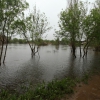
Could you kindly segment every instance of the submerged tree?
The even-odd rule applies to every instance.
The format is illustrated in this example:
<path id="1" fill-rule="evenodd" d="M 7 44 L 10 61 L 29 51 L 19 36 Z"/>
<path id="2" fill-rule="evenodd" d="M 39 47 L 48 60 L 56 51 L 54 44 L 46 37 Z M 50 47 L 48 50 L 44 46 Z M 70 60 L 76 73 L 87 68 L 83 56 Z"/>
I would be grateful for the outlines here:
<path id="1" fill-rule="evenodd" d="M 84 46 L 83 50 L 84 54 L 83 57 L 87 55 L 88 49 L 89 46 L 92 45 L 94 46 L 97 51 L 99 50 L 100 46 L 100 1 L 98 0 L 97 0 L 94 5 L 93 9 L 91 9 L 89 14 L 88 14 L 84 20 L 84 32 L 86 43 Z"/>
<path id="2" fill-rule="evenodd" d="M 12 35 L 15 34 L 15 29 L 12 28 L 12 25 L 14 22 L 15 21 L 19 18 L 22 12 L 23 11 L 28 7 L 28 3 L 24 0 L 0 0 L 0 35 L 2 38 L 1 43 L 2 47 L 1 45 L 0 61 L 0 66 L 1 64 L 1 60 L 3 57 L 3 62 L 4 63 L 6 55 L 7 49 L 8 44 L 10 39 L 11 39 Z M 3 56 L 4 46 L 5 43 L 6 45 L 6 46 L 4 54 L 4 59 Z"/>
<path id="3" fill-rule="evenodd" d="M 92 18 L 92 20 L 91 18 L 92 22 L 91 27 L 93 27 L 92 32 L 92 38 L 93 36 L 92 40 L 94 41 L 95 49 L 98 51 L 100 51 L 100 0 L 96 0 L 96 2 L 93 9 L 91 10 L 91 14 L 90 14 Z"/>
<path id="4" fill-rule="evenodd" d="M 40 11 L 37 11 L 36 8 L 35 6 L 34 9 L 33 13 L 30 14 L 29 17 L 26 18 L 27 22 L 26 22 L 29 34 L 29 36 L 27 32 L 26 35 L 27 33 L 27 37 L 28 35 L 31 41 L 31 45 L 32 57 L 38 52 L 39 45 L 37 44 L 41 41 L 38 40 L 42 39 L 44 33 L 45 33 L 51 28 L 47 26 L 49 25 L 49 24 L 46 17 L 44 13 L 40 13 Z"/>
<path id="5" fill-rule="evenodd" d="M 18 26 L 18 34 L 19 32 L 21 36 L 22 35 L 26 40 L 29 45 L 29 46 L 31 50 L 31 54 L 33 59 L 33 56 L 37 53 L 38 53 L 39 46 L 38 43 L 40 40 L 41 39 L 42 39 L 44 33 L 46 33 L 49 29 L 50 31 L 50 27 L 48 27 L 49 24 L 46 17 L 44 13 L 40 13 L 40 11 L 37 11 L 36 8 L 35 6 L 34 9 L 33 13 L 30 13 L 28 17 L 25 18 L 23 14 L 23 18 L 19 20 L 16 21 L 15 26 L 15 27 Z"/>
<path id="6" fill-rule="evenodd" d="M 83 34 L 82 30 L 82 26 L 83 20 L 86 15 L 86 9 L 84 8 L 84 4 L 82 2 L 78 2 L 78 0 L 71 0 L 70 2 L 69 0 L 69 5 L 67 9 L 61 12 L 60 17 L 59 25 L 60 29 L 59 34 L 63 37 L 68 38 L 70 40 L 70 44 L 72 48 L 72 52 L 74 57 L 76 57 L 75 53 L 76 49 L 76 41 L 78 41 L 76 40 L 81 41 Z M 81 54 L 81 46 L 80 48 L 80 56 Z"/>

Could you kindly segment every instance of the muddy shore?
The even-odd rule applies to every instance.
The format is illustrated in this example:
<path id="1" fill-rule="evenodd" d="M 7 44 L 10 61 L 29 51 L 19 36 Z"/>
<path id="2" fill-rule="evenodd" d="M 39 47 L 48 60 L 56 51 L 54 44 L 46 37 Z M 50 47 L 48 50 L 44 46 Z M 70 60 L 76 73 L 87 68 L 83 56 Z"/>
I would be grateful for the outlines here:
<path id="1" fill-rule="evenodd" d="M 69 96 L 64 96 L 66 97 L 60 100 L 100 100 L 100 74 L 96 75 L 95 75 L 90 78 L 89 77 L 88 84 L 86 84 L 82 83 L 77 85 L 74 90 L 75 91 L 74 94 L 73 94 Z"/>

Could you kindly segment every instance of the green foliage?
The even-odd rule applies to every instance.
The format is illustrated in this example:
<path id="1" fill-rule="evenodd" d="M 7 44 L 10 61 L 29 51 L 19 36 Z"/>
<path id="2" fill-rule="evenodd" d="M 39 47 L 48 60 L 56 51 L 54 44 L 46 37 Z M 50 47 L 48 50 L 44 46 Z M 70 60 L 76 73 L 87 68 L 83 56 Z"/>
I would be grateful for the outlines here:
<path id="1" fill-rule="evenodd" d="M 58 98 L 64 95 L 64 94 L 68 94 L 73 93 L 73 87 L 75 86 L 75 82 L 72 80 L 68 79 L 64 79 L 60 81 L 53 81 L 47 84 L 47 86 L 45 86 L 45 84 L 38 88 L 37 88 L 35 93 L 40 95 L 36 96 L 37 99 L 35 100 L 39 100 L 40 98 L 48 100 L 53 100 L 57 98 L 60 99 Z"/>
<path id="2" fill-rule="evenodd" d="M 88 47 L 91 46 L 95 47 L 95 50 L 100 51 L 100 2 L 99 0 L 95 0 L 97 1 L 95 2 L 93 7 L 92 8 L 88 14 L 88 4 L 89 4 L 88 2 L 84 3 L 79 0 L 80 1 L 76 0 L 71 0 L 71 2 L 69 2 L 68 8 L 62 11 L 61 11 L 60 15 L 59 26 L 60 30 L 59 31 L 55 31 L 56 34 L 55 37 L 63 38 L 62 37 L 67 39 L 72 47 L 73 51 L 75 51 L 75 49 L 74 49 L 77 45 L 80 46 L 80 55 L 82 54 L 81 51 L 82 47 L 81 49 L 81 42 L 83 39 L 87 42 L 86 43 L 84 46 L 84 54 L 86 49 L 86 47 L 88 51 Z M 63 40 L 60 42 L 63 44 L 67 44 L 67 41 Z"/>
<path id="3" fill-rule="evenodd" d="M 23 13 L 22 16 L 23 14 L 22 18 L 20 18 L 17 20 L 15 22 L 13 26 L 14 28 L 17 27 L 17 33 L 19 33 L 22 37 L 23 35 L 23 37 L 27 42 L 28 43 L 31 50 L 31 53 L 32 59 L 38 51 L 39 45 L 47 45 L 42 41 L 43 35 L 43 34 L 49 30 L 51 28 L 47 26 L 50 24 L 48 23 L 47 18 L 45 15 L 45 13 L 40 13 L 40 11 L 37 11 L 36 7 L 35 6 L 32 12 L 32 13 L 29 14 L 29 16 L 25 17 Z"/>
<path id="4" fill-rule="evenodd" d="M 11 42 L 8 43 L 12 43 L 17 44 L 15 43 L 23 44 L 27 43 L 25 39 L 19 39 L 15 38 L 9 41 Z"/>
<path id="5" fill-rule="evenodd" d="M 32 14 L 31 12 L 27 18 L 26 16 L 26 19 L 24 21 L 25 27 L 26 25 L 25 29 L 21 28 L 24 30 L 26 30 L 26 34 L 24 31 L 25 36 L 26 35 L 28 40 L 32 40 L 31 41 L 32 44 L 33 42 L 37 44 L 39 43 L 42 44 L 39 42 L 43 42 L 40 40 L 42 40 L 43 34 L 47 32 L 47 31 L 51 28 L 47 26 L 50 24 L 48 23 L 47 18 L 45 14 L 46 13 L 42 13 L 36 9 L 36 8 L 35 6 L 32 12 Z"/>
<path id="6" fill-rule="evenodd" d="M 0 24 L 1 22 L 0 30 L 2 30 L 1 34 L 4 34 L 6 37 L 7 35 L 7 31 L 10 38 L 12 35 L 13 33 L 14 35 L 16 31 L 16 27 L 13 27 L 14 23 L 14 21 L 18 20 L 22 15 L 23 11 L 28 7 L 28 3 L 26 1 L 22 0 L 1 0 L 0 3 Z M 5 27 L 3 27 L 3 25 L 5 22 Z M 3 32 L 4 30 L 4 33 Z"/>
<path id="7" fill-rule="evenodd" d="M 66 38 L 62 38 L 61 42 L 60 43 L 64 45 L 69 44 L 71 42 Z"/>
<path id="8" fill-rule="evenodd" d="M 84 7 L 84 4 L 81 2 L 74 2 L 73 4 L 71 3 L 69 7 L 70 8 L 68 8 L 60 13 L 60 19 L 59 23 L 60 31 L 58 32 L 62 37 L 69 38 L 71 42 L 75 42 L 77 40 L 75 39 L 82 38 L 79 34 L 83 34 L 81 33 L 82 29 L 82 22 L 84 18 L 86 15 L 85 16 L 86 11 Z"/>
<path id="9" fill-rule="evenodd" d="M 22 44 L 25 43 L 23 44 L 27 43 L 25 39 L 19 39 L 18 42 L 19 40 L 19 44 Z"/>
<path id="10" fill-rule="evenodd" d="M 90 74 L 84 74 L 82 78 L 82 83 L 83 81 L 86 85 L 88 83 L 89 75 Z"/>
<path id="11" fill-rule="evenodd" d="M 71 44 L 72 52 L 73 55 L 76 59 L 76 53 L 75 55 L 77 43 L 76 41 L 82 41 L 84 32 L 83 31 L 83 22 L 86 16 L 87 11 L 86 8 L 87 8 L 84 3 L 77 0 L 71 0 L 71 2 L 69 2 L 69 4 L 68 8 L 62 11 L 61 10 L 60 17 L 59 26 L 60 30 L 58 31 L 56 31 L 56 36 L 58 36 L 62 38 L 67 38 L 65 39 L 70 40 L 68 41 L 62 41 L 62 43 L 67 44 L 68 43 L 67 42 L 69 42 L 70 46 Z M 81 55 L 81 42 L 79 42 L 80 50 L 80 57 Z M 66 42 L 66 43 L 63 43 L 65 42 Z"/>
<path id="12" fill-rule="evenodd" d="M 73 88 L 75 85 L 76 84 L 74 80 L 67 78 L 66 79 L 58 80 L 47 83 L 49 84 L 42 83 L 44 84 L 38 85 L 35 89 L 34 91 L 32 87 L 27 90 L 28 91 L 22 94 L 19 94 L 19 95 L 16 93 L 11 94 L 11 93 L 6 90 L 2 90 L 0 93 L 0 100 L 52 100 L 61 98 L 64 94 L 68 94 L 73 93 Z"/>
<path id="13" fill-rule="evenodd" d="M 40 38 L 39 39 L 34 41 L 34 45 L 35 44 L 39 46 L 44 46 L 48 44 L 47 41 L 44 40 Z M 32 41 L 31 40 L 31 42 L 32 42 Z"/>
<path id="14" fill-rule="evenodd" d="M 99 0 L 97 0 L 95 3 L 95 7 L 94 5 L 93 9 L 91 9 L 89 14 L 88 14 L 84 20 L 84 24 L 83 22 L 84 26 L 83 24 L 84 30 L 84 34 L 86 37 L 87 42 L 91 45 L 97 48 L 100 46 L 100 26 L 99 28 L 100 24 L 100 5 Z"/>
<path id="15" fill-rule="evenodd" d="M 2 41 L 1 39 L 0 41 L 2 45 L 0 56 L 0 64 L 1 66 L 1 61 L 2 63 L 1 59 L 3 59 L 3 64 L 5 61 L 5 60 L 8 44 L 9 42 L 12 37 L 12 35 L 18 34 L 17 33 L 17 27 L 13 27 L 15 26 L 15 22 L 23 16 L 23 12 L 27 7 L 28 9 L 28 3 L 24 0 L 0 0 L 0 36 L 4 36 L 6 37 L 6 39 L 3 37 Z M 6 44 L 6 48 L 4 50 L 4 44 Z M 3 53 L 4 51 L 4 55 Z"/>

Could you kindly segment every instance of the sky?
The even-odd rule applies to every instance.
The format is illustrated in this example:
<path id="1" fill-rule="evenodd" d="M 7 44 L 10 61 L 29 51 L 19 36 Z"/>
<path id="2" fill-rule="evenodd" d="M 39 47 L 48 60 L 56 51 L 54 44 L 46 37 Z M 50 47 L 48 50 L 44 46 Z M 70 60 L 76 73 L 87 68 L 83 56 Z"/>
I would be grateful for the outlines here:
<path id="1" fill-rule="evenodd" d="M 67 0 L 25 0 L 29 3 L 29 7 L 30 11 L 34 9 L 32 8 L 36 5 L 37 10 L 41 10 L 40 11 L 42 14 L 44 12 L 46 16 L 48 21 L 50 24 L 51 25 L 48 25 L 52 27 L 53 28 L 44 34 L 44 39 L 52 40 L 56 39 L 55 38 L 53 34 L 55 33 L 55 29 L 58 30 L 59 30 L 58 23 L 59 19 L 58 15 L 59 15 L 61 11 L 67 7 Z M 96 0 L 87 0 L 92 3 Z M 84 1 L 88 1 L 86 0 L 81 0 Z M 27 13 L 29 12 L 27 11 L 26 11 Z"/>

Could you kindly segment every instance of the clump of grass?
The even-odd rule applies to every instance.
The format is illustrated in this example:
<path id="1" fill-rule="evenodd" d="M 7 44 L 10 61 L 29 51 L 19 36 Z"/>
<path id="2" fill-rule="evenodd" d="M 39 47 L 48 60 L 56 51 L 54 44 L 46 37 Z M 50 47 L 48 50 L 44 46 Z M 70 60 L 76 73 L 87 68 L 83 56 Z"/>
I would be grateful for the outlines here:
<path id="1" fill-rule="evenodd" d="M 88 84 L 89 76 L 90 78 L 89 74 L 84 74 L 81 80 L 83 81 L 81 82 L 85 82 L 83 83 Z"/>
<path id="2" fill-rule="evenodd" d="M 12 94 L 9 94 L 11 93 L 5 90 L 2 90 L 0 94 L 0 100 L 53 100 L 61 98 L 64 94 L 69 94 L 74 92 L 73 89 L 73 88 L 76 84 L 77 83 L 73 80 L 68 78 L 60 80 L 57 80 L 50 82 L 47 84 L 44 83 L 36 87 L 35 90 L 31 88 L 28 89 L 26 93 L 25 91 L 25 93 L 20 95 L 16 93 Z"/>
<path id="3" fill-rule="evenodd" d="M 53 81 L 49 83 L 46 85 L 45 84 L 37 88 L 34 93 L 36 94 L 34 95 L 38 94 L 38 96 L 36 96 L 36 100 L 40 100 L 38 99 L 42 97 L 43 100 L 46 100 L 44 99 L 49 100 L 53 100 L 58 97 L 59 98 L 65 94 L 68 94 L 73 93 L 73 88 L 75 85 L 75 81 L 72 80 L 67 78 L 67 79 Z"/>

